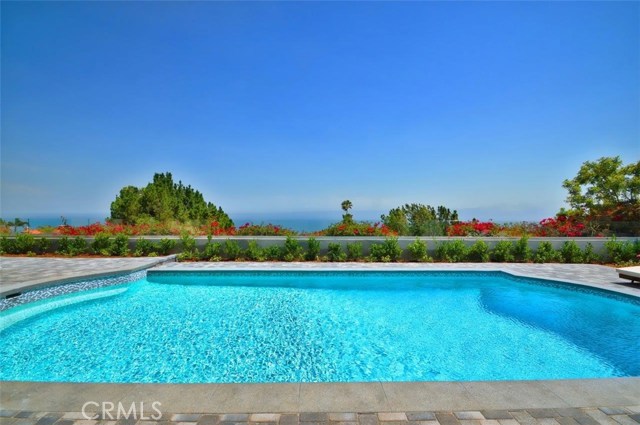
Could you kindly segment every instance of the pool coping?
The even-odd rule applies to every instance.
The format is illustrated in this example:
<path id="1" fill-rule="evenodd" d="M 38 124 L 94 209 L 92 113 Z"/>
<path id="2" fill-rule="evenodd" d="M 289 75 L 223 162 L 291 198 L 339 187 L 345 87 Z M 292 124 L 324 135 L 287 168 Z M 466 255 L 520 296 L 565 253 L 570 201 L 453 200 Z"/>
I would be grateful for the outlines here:
<path id="1" fill-rule="evenodd" d="M 316 383 L 208 384 L 128 384 L 0 381 L 0 404 L 3 409 L 80 412 L 84 404 L 91 401 L 121 403 L 125 404 L 160 401 L 164 412 L 185 413 L 242 413 L 361 412 L 390 412 L 474 410 L 505 410 L 547 408 L 579 408 L 605 406 L 640 406 L 640 377 L 522 381 Z M 237 270 L 243 271 L 308 270 L 342 271 L 347 270 L 388 270 L 461 271 L 473 269 L 480 271 L 499 271 L 522 277 L 533 277 L 610 290 L 619 282 L 598 284 L 545 277 L 515 271 L 507 264 L 482 266 L 463 264 L 392 264 L 348 263 L 337 265 L 322 263 L 171 263 L 154 267 L 153 272 Z M 639 297 L 640 288 L 622 286 L 618 292 Z M 39 284 L 43 286 L 63 283 L 65 281 L 50 281 Z"/>

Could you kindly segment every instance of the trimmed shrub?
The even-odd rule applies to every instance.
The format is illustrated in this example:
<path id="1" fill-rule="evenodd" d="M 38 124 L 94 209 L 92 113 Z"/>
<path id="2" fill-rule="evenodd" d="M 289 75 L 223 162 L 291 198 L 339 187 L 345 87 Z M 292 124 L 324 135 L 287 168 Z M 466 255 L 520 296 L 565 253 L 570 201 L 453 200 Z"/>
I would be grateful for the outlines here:
<path id="1" fill-rule="evenodd" d="M 583 255 L 583 262 L 588 264 L 592 264 L 597 263 L 601 261 L 601 256 L 596 253 L 593 248 L 593 246 L 591 243 L 587 243 L 584 250 Z"/>
<path id="2" fill-rule="evenodd" d="M 175 239 L 162 238 L 159 242 L 157 247 L 157 251 L 159 255 L 165 256 L 170 254 L 172 250 L 176 247 L 177 243 Z"/>
<path id="3" fill-rule="evenodd" d="M 298 240 L 291 237 L 292 236 L 287 236 L 284 246 L 284 260 L 289 262 L 294 261 L 300 261 L 303 257 L 304 251 L 303 247 L 299 244 Z"/>
<path id="4" fill-rule="evenodd" d="M 513 245 L 513 256 L 516 262 L 527 262 L 531 260 L 533 253 L 528 243 L 528 236 L 524 235 Z"/>
<path id="5" fill-rule="evenodd" d="M 89 248 L 86 240 L 82 237 L 78 236 L 73 239 L 69 239 L 69 238 L 65 236 L 58 241 L 58 248 L 57 252 L 62 255 L 70 256 L 74 256 L 81 255 L 87 253 Z"/>
<path id="6" fill-rule="evenodd" d="M 264 250 L 265 259 L 269 261 L 280 261 L 282 256 L 281 248 L 277 245 L 273 245 L 273 246 L 266 247 Z"/>
<path id="7" fill-rule="evenodd" d="M 482 240 L 477 240 L 469 249 L 467 255 L 467 259 L 472 262 L 488 262 L 490 258 L 488 245 Z"/>
<path id="8" fill-rule="evenodd" d="M 357 261 L 361 259 L 363 255 L 362 248 L 362 243 L 360 242 L 356 242 L 352 243 L 347 243 L 346 247 L 347 249 L 347 260 L 350 261 Z"/>
<path id="9" fill-rule="evenodd" d="M 435 254 L 436 259 L 440 261 L 451 262 L 461 262 L 465 260 L 467 256 L 468 249 L 465 244 L 462 240 L 454 240 L 452 241 L 447 241 L 437 244 Z"/>
<path id="10" fill-rule="evenodd" d="M 192 236 L 185 232 L 181 237 L 181 244 L 182 252 L 176 257 L 180 260 L 197 260 L 199 257 L 199 255 L 195 240 Z"/>
<path id="11" fill-rule="evenodd" d="M 328 243 L 328 250 L 327 257 L 328 261 L 333 262 L 340 262 L 346 260 L 346 254 L 343 252 L 341 244 L 337 243 Z"/>
<path id="12" fill-rule="evenodd" d="M 242 255 L 242 250 L 237 241 L 232 241 L 234 240 L 227 239 L 224 244 L 224 250 L 223 248 L 225 258 L 232 261 L 236 260 L 241 259 Z"/>
<path id="13" fill-rule="evenodd" d="M 409 253 L 409 256 L 412 261 L 421 262 L 426 262 L 430 260 L 430 259 L 427 253 L 427 242 L 416 238 L 416 240 L 408 245 L 407 249 Z"/>
<path id="14" fill-rule="evenodd" d="M 207 238 L 207 242 L 204 247 L 202 253 L 200 254 L 200 258 L 207 261 L 220 261 L 222 258 L 222 247 L 221 243 L 217 242 L 212 242 L 212 238 L 210 234 Z"/>
<path id="15" fill-rule="evenodd" d="M 106 256 L 110 255 L 111 240 L 109 234 L 102 232 L 95 235 L 94 240 L 91 244 L 91 250 L 96 254 Z"/>
<path id="16" fill-rule="evenodd" d="M 372 244 L 370 248 L 370 252 L 369 257 L 371 261 L 388 262 L 395 262 L 401 257 L 403 249 L 399 245 L 397 238 L 391 237 L 393 238 L 388 238 L 381 244 Z"/>
<path id="17" fill-rule="evenodd" d="M 258 244 L 256 240 L 252 240 L 248 242 L 248 246 L 244 254 L 247 260 L 254 261 L 265 261 L 265 254 Z"/>
<path id="18" fill-rule="evenodd" d="M 305 259 L 308 261 L 314 261 L 318 260 L 320 252 L 320 242 L 315 239 L 315 238 L 312 237 L 308 239 L 307 244 L 307 250 L 305 254 Z"/>
<path id="19" fill-rule="evenodd" d="M 640 253 L 640 240 L 619 242 L 614 236 L 612 239 L 605 242 L 605 246 L 607 253 L 607 260 L 616 264 L 620 264 L 630 262 L 638 262 L 637 254 L 638 256 Z"/>
<path id="20" fill-rule="evenodd" d="M 150 241 L 143 238 L 139 238 L 136 243 L 135 249 L 133 255 L 137 257 L 149 256 L 156 253 L 156 248 L 155 244 Z"/>
<path id="21" fill-rule="evenodd" d="M 497 262 L 510 262 L 514 261 L 513 248 L 513 242 L 505 240 L 503 241 L 498 241 L 491 252 L 490 255 L 491 260 Z"/>
<path id="22" fill-rule="evenodd" d="M 115 236 L 110 246 L 109 251 L 110 255 L 115 256 L 128 256 L 129 252 L 128 245 L 129 239 L 127 235 L 120 233 Z"/>
<path id="23" fill-rule="evenodd" d="M 541 242 L 534 256 L 534 262 L 538 263 L 561 262 L 562 260 L 562 256 L 559 252 L 555 250 L 550 242 L 546 241 Z"/>
<path id="24" fill-rule="evenodd" d="M 565 263 L 575 263 L 579 264 L 584 262 L 584 256 L 582 251 L 579 247 L 576 242 L 572 240 L 573 241 L 565 241 L 561 249 L 560 253 Z"/>

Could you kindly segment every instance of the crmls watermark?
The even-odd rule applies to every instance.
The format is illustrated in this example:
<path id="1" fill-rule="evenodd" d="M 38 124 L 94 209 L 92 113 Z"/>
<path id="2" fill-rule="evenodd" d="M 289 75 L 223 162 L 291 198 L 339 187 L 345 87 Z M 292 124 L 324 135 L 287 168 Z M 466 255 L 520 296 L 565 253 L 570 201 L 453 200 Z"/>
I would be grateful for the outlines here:
<path id="1" fill-rule="evenodd" d="M 87 401 L 82 407 L 82 414 L 85 419 L 90 420 L 94 420 L 100 418 L 104 420 L 110 419 L 111 420 L 129 419 L 144 420 L 150 420 L 148 419 L 158 420 L 163 416 L 160 410 L 161 402 L 155 401 L 150 404 L 142 402 L 137 403 L 133 402 L 128 407 L 120 402 L 116 404 L 109 402 L 104 402 L 100 403 L 93 401 Z M 96 408 L 100 411 L 95 414 Z"/>

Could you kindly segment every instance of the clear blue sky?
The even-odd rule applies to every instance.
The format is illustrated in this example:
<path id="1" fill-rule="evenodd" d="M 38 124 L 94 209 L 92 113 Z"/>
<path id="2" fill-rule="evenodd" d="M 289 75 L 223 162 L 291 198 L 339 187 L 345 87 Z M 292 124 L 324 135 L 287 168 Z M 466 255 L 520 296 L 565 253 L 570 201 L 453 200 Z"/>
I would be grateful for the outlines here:
<path id="1" fill-rule="evenodd" d="M 407 202 L 443 204 L 483 219 L 539 219 L 555 213 L 564 203 L 563 179 L 574 176 L 582 162 L 619 154 L 627 164 L 640 158 L 640 3 L 636 2 L 192 2 L 2 2 L 2 108 L 1 183 L 2 217 L 17 213 L 108 213 L 110 203 L 123 185 L 145 185 L 155 172 L 169 171 L 232 214 L 338 210 L 341 200 L 351 199 L 356 218 L 366 218 Z"/>

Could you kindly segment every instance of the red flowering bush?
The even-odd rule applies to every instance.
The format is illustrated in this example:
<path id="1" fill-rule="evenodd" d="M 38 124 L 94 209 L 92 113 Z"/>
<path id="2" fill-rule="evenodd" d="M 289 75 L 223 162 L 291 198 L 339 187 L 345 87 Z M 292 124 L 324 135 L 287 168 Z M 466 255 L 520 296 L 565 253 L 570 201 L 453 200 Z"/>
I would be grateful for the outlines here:
<path id="1" fill-rule="evenodd" d="M 538 229 L 534 233 L 535 236 L 544 236 L 578 237 L 584 235 L 585 231 L 585 224 L 578 218 L 559 213 L 555 218 L 547 218 L 540 221 Z"/>
<path id="2" fill-rule="evenodd" d="M 465 222 L 457 222 L 447 227 L 447 236 L 496 236 L 503 228 L 492 222 L 481 222 L 476 220 Z"/>
<path id="3" fill-rule="evenodd" d="M 237 235 L 248 236 L 290 236 L 297 235 L 295 231 L 281 226 L 270 224 L 261 224 L 259 225 L 251 223 L 246 223 L 239 227 L 236 232 Z"/>
<path id="4" fill-rule="evenodd" d="M 356 222 L 353 221 L 349 222 L 342 222 L 334 224 L 325 229 L 315 233 L 318 236 L 397 236 L 397 232 L 393 231 L 384 224 L 378 222 L 374 223 L 364 222 Z"/>

